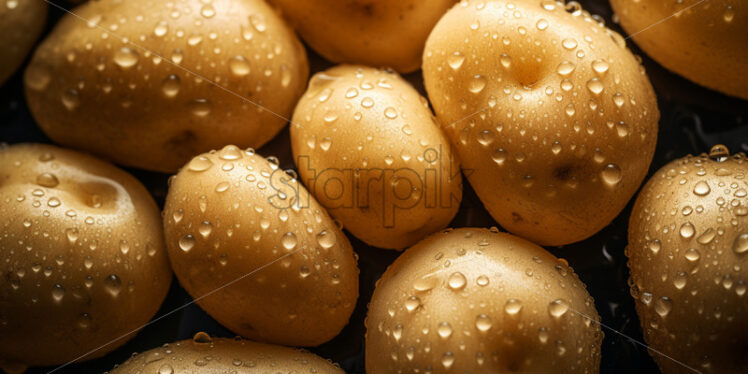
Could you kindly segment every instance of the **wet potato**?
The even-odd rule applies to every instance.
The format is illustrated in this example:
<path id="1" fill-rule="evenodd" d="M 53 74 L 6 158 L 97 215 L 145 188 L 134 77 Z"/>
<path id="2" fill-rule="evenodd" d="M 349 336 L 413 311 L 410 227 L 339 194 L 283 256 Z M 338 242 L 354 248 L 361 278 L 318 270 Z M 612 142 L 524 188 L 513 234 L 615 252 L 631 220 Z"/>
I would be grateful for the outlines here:
<path id="1" fill-rule="evenodd" d="M 380 0 L 374 1 L 352 0 L 268 0 L 282 10 L 282 14 L 298 31 L 301 37 L 317 52 L 332 62 L 361 64 L 377 67 L 389 67 L 403 73 L 415 71 L 420 67 L 424 44 L 429 33 L 441 16 L 454 4 L 457 0 Z"/>
<path id="2" fill-rule="evenodd" d="M 633 39 L 648 55 L 668 69 L 700 85 L 743 99 L 748 100 L 748 56 L 748 5 L 742 0 L 712 0 L 705 2 L 694 0 L 641 0 L 637 1 L 621 0 L 611 0 L 611 4 L 624 30 L 633 35 Z M 649 26 L 657 22 L 656 29 L 649 30 Z M 658 22 L 666 17 L 668 22 Z"/>
<path id="3" fill-rule="evenodd" d="M 358 266 L 349 241 L 327 213 L 301 185 L 278 167 L 276 158 L 266 159 L 249 150 L 243 151 L 234 146 L 227 146 L 222 149 L 194 157 L 171 181 L 164 211 L 164 224 L 167 247 L 172 266 L 181 284 L 205 311 L 227 328 L 250 339 L 295 346 L 315 346 L 334 338 L 347 323 L 358 298 Z"/>
<path id="4" fill-rule="evenodd" d="M 84 3 L 74 12 L 88 22 L 67 14 L 37 50 L 25 74 L 26 97 L 33 116 L 47 135 L 58 143 L 92 152 L 124 165 L 171 173 L 196 154 L 230 143 L 258 147 L 272 138 L 285 124 L 297 99 L 306 85 L 308 66 L 305 52 L 293 33 L 268 5 L 260 0 L 215 0 L 209 3 L 198 0 L 179 2 L 136 0 L 103 0 Z M 133 44 L 126 44 L 119 38 L 127 38 Z"/>
<path id="5" fill-rule="evenodd" d="M 290 130 L 292 147 L 300 178 L 320 203 L 354 235 L 371 245 L 384 248 L 401 249 L 446 226 L 457 212 L 462 196 L 460 169 L 449 142 L 442 132 L 425 99 L 397 74 L 363 66 L 341 65 L 316 74 L 295 110 Z"/>
<path id="6" fill-rule="evenodd" d="M 0 35 L 4 35 L 0 40 L 0 86 L 11 76 L 24 60 L 42 31 L 46 20 L 47 10 L 47 5 L 44 1 L 30 0 L 7 0 L 0 7 Z"/>
<path id="7" fill-rule="evenodd" d="M 620 212 L 639 186 L 647 171 L 656 144 L 658 112 L 654 93 L 641 65 L 626 48 L 622 37 L 600 25 L 586 12 L 577 8 L 566 9 L 555 1 L 465 1 L 454 7 L 441 19 L 429 37 L 424 53 L 423 70 L 425 85 L 436 114 L 455 148 L 468 179 L 489 212 L 500 225 L 513 233 L 543 245 L 563 245 L 587 238 L 607 225 Z"/>
<path id="8" fill-rule="evenodd" d="M 299 373 L 344 374 L 343 370 L 325 359 L 303 350 L 271 345 L 238 339 L 214 338 L 203 332 L 198 332 L 192 339 L 175 342 L 135 355 L 111 371 L 110 374 L 130 374 L 153 373 L 162 374 L 185 373 L 231 373 L 236 374 L 275 373 Z"/>
<path id="9" fill-rule="evenodd" d="M 433 234 L 405 251 L 387 270 L 377 283 L 366 320 L 366 368 L 368 374 L 429 372 L 434 373 L 597 373 L 600 365 L 600 348 L 603 336 L 598 325 L 599 317 L 586 287 L 564 260 L 556 258 L 540 247 L 525 240 L 493 229 L 462 228 Z"/>
<path id="10" fill-rule="evenodd" d="M 0 369 L 15 373 L 26 366 L 63 364 L 92 351 L 84 359 L 99 357 L 123 344 L 156 313 L 169 288 L 171 278 L 157 206 L 146 190 L 135 178 L 109 164 L 80 153 L 48 145 L 20 144 L 0 149 L 0 258 L 4 264 L 0 278 Z"/>
<path id="11" fill-rule="evenodd" d="M 631 272 L 630 285 L 647 343 L 673 360 L 658 354 L 652 355 L 664 374 L 694 372 L 674 360 L 676 360 L 703 373 L 745 373 L 748 363 L 745 353 L 748 348 L 748 304 L 745 299 L 748 279 L 748 160 L 743 152 L 731 156 L 724 146 L 715 146 L 709 155 L 689 156 L 675 160 L 661 168 L 646 184 L 636 201 L 629 225 L 628 265 Z"/>

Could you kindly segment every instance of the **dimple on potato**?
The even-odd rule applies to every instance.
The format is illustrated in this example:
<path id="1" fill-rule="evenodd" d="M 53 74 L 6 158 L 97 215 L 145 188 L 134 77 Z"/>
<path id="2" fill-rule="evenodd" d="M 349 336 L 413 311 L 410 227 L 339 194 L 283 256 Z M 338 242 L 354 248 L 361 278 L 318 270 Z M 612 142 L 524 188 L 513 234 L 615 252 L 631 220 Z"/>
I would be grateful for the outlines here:
<path id="1" fill-rule="evenodd" d="M 430 35 L 424 52 L 423 71 L 426 88 L 438 118 L 453 143 L 469 181 L 493 218 L 508 231 L 543 245 L 561 245 L 583 240 L 606 226 L 623 208 L 642 182 L 654 153 L 659 114 L 654 93 L 642 66 L 626 48 L 623 37 L 603 26 L 574 2 L 565 9 L 562 3 L 551 1 L 492 1 L 464 1 L 450 10 L 439 22 Z"/>
<path id="2" fill-rule="evenodd" d="M 292 149 L 301 179 L 320 203 L 354 235 L 372 246 L 393 249 L 401 249 L 413 244 L 427 235 L 445 227 L 457 212 L 462 196 L 462 182 L 459 166 L 450 144 L 430 110 L 427 101 L 411 86 L 396 73 L 361 66 L 341 65 L 316 74 L 295 110 L 290 130 Z"/>
<path id="3" fill-rule="evenodd" d="M 196 156 L 171 180 L 164 211 L 165 236 L 172 267 L 181 284 L 205 311 L 227 328 L 250 339 L 295 346 L 316 346 L 335 337 L 347 323 L 358 298 L 358 272 L 357 261 L 349 241 L 319 203 L 293 178 L 277 166 L 277 159 L 266 159 L 249 150 L 243 151 L 234 146 L 227 146 L 220 150 Z"/>
<path id="4" fill-rule="evenodd" d="M 4 35 L 0 40 L 0 81 L 0 86 L 14 73 L 24 60 L 42 31 L 45 24 L 47 13 L 47 5 L 45 1 L 29 0 L 7 0 L 0 7 L 0 35 Z"/>
<path id="5" fill-rule="evenodd" d="M 564 260 L 558 259 L 540 247 L 525 240 L 493 229 L 462 228 L 434 234 L 408 249 L 389 267 L 378 282 L 371 301 L 366 321 L 366 373 L 505 373 L 598 373 L 600 362 L 600 348 L 603 337 L 594 303 L 585 286 Z"/>
<path id="6" fill-rule="evenodd" d="M 297 29 L 301 37 L 317 52 L 329 60 L 338 63 L 349 63 L 362 64 L 377 67 L 390 67 L 402 73 L 412 72 L 420 67 L 422 53 L 427 36 L 441 16 L 454 4 L 457 0 L 384 0 L 372 1 L 350 0 L 270 0 L 269 2 L 280 8 L 284 17 Z"/>
<path id="7" fill-rule="evenodd" d="M 741 0 L 712 0 L 708 1 L 688 0 L 641 0 L 637 1 L 619 0 L 611 0 L 611 4 L 620 20 L 620 24 L 633 38 L 637 45 L 651 57 L 666 68 L 696 83 L 732 96 L 748 100 L 748 48 L 748 4 Z"/>
<path id="8" fill-rule="evenodd" d="M 660 353 L 650 353 L 665 374 L 678 373 L 745 373 L 748 368 L 748 359 L 745 353 L 748 346 L 748 304 L 745 299 L 748 278 L 748 159 L 743 152 L 730 156 L 725 146 L 714 146 L 709 155 L 689 156 L 672 161 L 655 173 L 642 190 L 636 201 L 629 225 L 627 255 L 629 259 L 631 295 L 636 299 L 636 306 L 646 341 Z"/>
<path id="9" fill-rule="evenodd" d="M 296 101 L 304 89 L 308 75 L 306 52 L 290 28 L 261 0 L 216 0 L 209 2 L 194 0 L 178 2 L 138 0 L 102 0 L 89 2 L 74 9 L 77 16 L 65 15 L 36 51 L 25 73 L 25 91 L 30 110 L 44 132 L 57 143 L 95 153 L 124 165 L 164 172 L 173 172 L 195 155 L 231 143 L 258 148 L 272 138 L 286 123 Z"/>
<path id="10" fill-rule="evenodd" d="M 318 356 L 303 350 L 260 343 L 240 339 L 214 338 L 203 332 L 198 332 L 189 340 L 184 340 L 172 343 L 135 355 L 113 369 L 109 374 L 130 374 L 153 373 L 161 374 L 184 373 L 227 373 L 238 374 L 275 373 L 299 373 L 342 374 L 346 373 L 336 365 Z"/>
<path id="11" fill-rule="evenodd" d="M 123 344 L 156 313 L 167 293 L 172 277 L 165 248 L 159 210 L 147 191 L 135 178 L 109 164 L 84 154 L 47 145 L 19 144 L 0 149 L 0 257 L 3 263 L 3 274 L 0 278 L 0 368 L 10 373 L 22 371 L 26 366 L 63 364 L 75 359 L 82 360 L 99 357 Z"/>

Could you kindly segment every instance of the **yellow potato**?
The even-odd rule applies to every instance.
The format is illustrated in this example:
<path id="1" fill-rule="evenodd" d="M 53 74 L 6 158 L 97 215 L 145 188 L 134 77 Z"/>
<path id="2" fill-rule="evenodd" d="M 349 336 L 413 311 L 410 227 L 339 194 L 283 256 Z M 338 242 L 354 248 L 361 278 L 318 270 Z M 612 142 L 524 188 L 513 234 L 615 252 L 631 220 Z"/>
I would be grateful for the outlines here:
<path id="1" fill-rule="evenodd" d="M 319 73 L 312 78 L 308 89 L 296 107 L 290 131 L 292 148 L 301 179 L 320 203 L 354 235 L 371 245 L 384 248 L 401 249 L 446 226 L 457 212 L 462 196 L 460 169 L 448 139 L 444 136 L 425 99 L 397 74 L 366 67 L 343 65 Z"/>
<path id="2" fill-rule="evenodd" d="M 748 30 L 748 4 L 742 0 L 712 0 L 708 1 L 690 0 L 611 0 L 611 4 L 625 31 L 631 35 L 638 46 L 654 59 L 668 69 L 706 87 L 744 99 L 748 99 Z"/>
<path id="3" fill-rule="evenodd" d="M 0 149 L 0 257 L 3 263 L 3 274 L 0 278 L 0 369 L 15 373 L 28 366 L 64 364 L 72 360 L 99 357 L 123 344 L 155 314 L 168 291 L 172 277 L 165 249 L 158 208 L 144 187 L 133 177 L 109 164 L 83 154 L 47 145 L 21 144 Z"/>
<path id="4" fill-rule="evenodd" d="M 0 43 L 0 86 L 10 77 L 24 60 L 34 43 L 41 33 L 45 24 L 47 12 L 47 5 L 44 1 L 32 0 L 6 0 L 0 7 Z"/>
<path id="5" fill-rule="evenodd" d="M 358 267 L 350 243 L 321 205 L 312 198 L 303 186 L 277 167 L 277 160 L 260 157 L 251 150 L 243 151 L 234 146 L 226 146 L 221 150 L 194 157 L 171 181 L 164 211 L 164 224 L 167 247 L 172 266 L 181 284 L 207 313 L 232 331 L 251 339 L 296 346 L 315 346 L 332 339 L 347 323 L 358 298 Z"/>
<path id="6" fill-rule="evenodd" d="M 390 67 L 404 73 L 417 70 L 420 66 L 424 44 L 429 33 L 441 16 L 454 4 L 457 0 L 382 0 L 372 1 L 350 0 L 268 0 L 281 9 L 282 13 L 299 32 L 300 36 L 316 51 L 328 60 L 339 63 L 356 63 L 379 67 Z"/>
<path id="7" fill-rule="evenodd" d="M 656 144 L 658 112 L 654 93 L 642 67 L 626 48 L 621 36 L 600 25 L 586 12 L 580 9 L 565 10 L 560 2 L 539 1 L 466 1 L 450 10 L 435 27 L 426 44 L 423 66 L 425 85 L 436 113 L 455 148 L 469 181 L 495 220 L 509 231 L 543 245 L 561 245 L 585 239 L 603 228 L 620 212 L 639 186 L 647 171 Z"/>
<path id="8" fill-rule="evenodd" d="M 244 374 L 275 373 L 300 373 L 345 374 L 336 364 L 303 350 L 265 344 L 240 339 L 212 338 L 204 332 L 199 332 L 190 340 L 184 340 L 169 344 L 135 355 L 113 369 L 109 374 L 137 374 L 150 373 L 165 374 L 188 373 L 221 373 Z"/>
<path id="9" fill-rule="evenodd" d="M 631 295 L 636 299 L 636 307 L 647 343 L 663 354 L 650 353 L 664 373 L 710 373 L 731 374 L 746 373 L 748 366 L 746 351 L 748 344 L 748 304 L 745 299 L 748 279 L 748 161 L 744 152 L 730 156 L 725 146 L 714 146 L 709 155 L 689 156 L 675 160 L 660 169 L 647 183 L 637 199 L 630 219 L 627 255 L 629 259 Z"/>
<path id="10" fill-rule="evenodd" d="M 66 15 L 38 49 L 25 73 L 26 94 L 32 114 L 46 134 L 56 142 L 95 153 L 122 164 L 152 170 L 173 172 L 195 155 L 231 142 L 246 146 L 259 147 L 273 137 L 286 123 L 295 102 L 303 91 L 308 75 L 308 65 L 304 49 L 290 29 L 262 0 L 166 1 L 131 0 L 102 0 L 87 3 L 73 10 L 78 17 Z"/>
<path id="11" fill-rule="evenodd" d="M 584 285 L 564 260 L 558 259 L 537 245 L 494 229 L 463 228 L 434 234 L 405 251 L 387 270 L 377 284 L 366 319 L 366 369 L 369 374 L 392 373 L 597 373 L 600 365 L 600 348 L 603 336 L 594 304 Z"/>

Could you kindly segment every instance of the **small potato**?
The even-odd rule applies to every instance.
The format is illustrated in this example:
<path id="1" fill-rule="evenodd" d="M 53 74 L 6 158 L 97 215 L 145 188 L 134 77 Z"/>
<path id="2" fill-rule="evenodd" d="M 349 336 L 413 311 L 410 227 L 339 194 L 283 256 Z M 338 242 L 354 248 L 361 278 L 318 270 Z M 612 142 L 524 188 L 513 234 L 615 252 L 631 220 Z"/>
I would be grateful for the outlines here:
<path id="1" fill-rule="evenodd" d="M 429 33 L 441 16 L 454 4 L 457 0 L 381 0 L 373 1 L 351 0 L 268 0 L 282 9 L 282 13 L 299 32 L 301 37 L 317 52 L 327 59 L 337 63 L 356 63 L 379 67 L 390 67 L 402 73 L 412 72 L 420 67 L 424 44 Z"/>
<path id="2" fill-rule="evenodd" d="M 641 65 L 627 49 L 621 36 L 603 27 L 584 10 L 571 8 L 566 11 L 562 4 L 552 1 L 524 1 L 510 2 L 490 1 L 465 1 L 454 7 L 440 20 L 427 41 L 423 65 L 425 85 L 437 116 L 451 139 L 471 185 L 494 219 L 509 231 L 543 245 L 561 245 L 583 240 L 606 226 L 617 216 L 643 181 L 654 152 L 659 114 L 654 93 Z"/>
<path id="3" fill-rule="evenodd" d="M 125 165 L 165 172 L 174 172 L 194 155 L 234 142 L 244 146 L 259 147 L 273 137 L 286 123 L 296 101 L 304 89 L 308 75 L 308 65 L 304 49 L 291 30 L 263 0 L 166 1 L 134 0 L 101 0 L 86 3 L 75 9 L 76 16 L 66 15 L 37 50 L 25 74 L 26 95 L 32 114 L 46 134 L 56 142 L 95 153 Z"/>
<path id="4" fill-rule="evenodd" d="M 16 373 L 27 366 L 63 364 L 75 359 L 88 359 L 99 357 L 123 344 L 156 313 L 168 291 L 172 278 L 165 249 L 158 208 L 144 187 L 133 177 L 109 164 L 80 153 L 40 144 L 20 144 L 0 149 L 0 258 L 3 264 L 0 279 L 0 368 Z"/>
<path id="5" fill-rule="evenodd" d="M 723 93 L 748 100 L 748 19 L 748 4 L 743 0 L 712 0 L 708 1 L 688 0 L 610 0 L 624 30 L 631 35 L 638 46 L 654 59 L 668 69 L 696 83 Z"/>
<path id="6" fill-rule="evenodd" d="M 366 67 L 343 65 L 319 73 L 312 78 L 308 89 L 296 107 L 290 131 L 292 148 L 301 179 L 320 203 L 354 235 L 371 245 L 384 248 L 401 249 L 446 226 L 457 212 L 462 196 L 461 173 L 450 144 L 430 110 L 425 99 L 397 74 Z"/>
<path id="7" fill-rule="evenodd" d="M 244 374 L 275 373 L 307 373 L 330 374 L 346 374 L 336 364 L 303 350 L 265 344 L 244 340 L 221 338 L 212 338 L 204 332 L 199 332 L 190 340 L 184 340 L 169 344 L 135 355 L 108 373 L 113 374 L 135 374 L 154 373 L 158 374 L 195 373 L 221 373 Z"/>
<path id="8" fill-rule="evenodd" d="M 651 354 L 664 374 L 678 373 L 735 374 L 748 372 L 748 334 L 748 306 L 746 293 L 748 278 L 748 159 L 743 152 L 730 156 L 725 146 L 714 146 L 709 155 L 689 156 L 675 160 L 661 168 L 645 185 L 636 201 L 629 226 L 627 255 L 629 259 L 631 295 L 636 299 L 636 307 L 647 343 L 663 354 Z"/>
<path id="9" fill-rule="evenodd" d="M 47 14 L 47 2 L 36 0 L 7 0 L 0 5 L 0 49 L 0 86 L 16 71 L 24 60 L 44 28 Z"/>
<path id="10" fill-rule="evenodd" d="M 315 346 L 334 338 L 347 323 L 358 298 L 358 266 L 349 241 L 326 212 L 301 185 L 277 166 L 277 159 L 260 157 L 251 150 L 243 151 L 234 146 L 228 146 L 193 158 L 171 181 L 164 212 L 164 223 L 167 246 L 173 269 L 182 285 L 205 311 L 227 328 L 250 339 L 295 346 Z"/>
<path id="11" fill-rule="evenodd" d="M 600 349 L 603 336 L 594 304 L 584 285 L 564 260 L 558 259 L 537 245 L 494 229 L 461 228 L 434 234 L 405 251 L 386 271 L 377 284 L 366 319 L 366 369 L 368 374 L 412 373 L 599 373 Z"/>

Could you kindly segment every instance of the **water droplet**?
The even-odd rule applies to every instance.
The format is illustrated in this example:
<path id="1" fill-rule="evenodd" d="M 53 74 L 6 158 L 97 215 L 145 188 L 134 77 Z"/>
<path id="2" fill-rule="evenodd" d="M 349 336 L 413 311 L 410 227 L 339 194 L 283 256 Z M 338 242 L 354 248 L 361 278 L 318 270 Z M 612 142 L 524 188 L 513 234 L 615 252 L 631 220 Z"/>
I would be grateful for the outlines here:
<path id="1" fill-rule="evenodd" d="M 506 159 L 506 152 L 501 148 L 497 148 L 492 154 L 492 159 L 495 163 L 499 165 L 503 165 Z"/>
<path id="2" fill-rule="evenodd" d="M 625 103 L 625 100 L 623 96 L 620 92 L 617 93 L 613 95 L 613 100 L 615 104 L 618 108 L 622 107 Z"/>
<path id="3" fill-rule="evenodd" d="M 695 234 L 695 229 L 694 225 L 689 222 L 685 222 L 687 223 L 682 224 L 680 228 L 679 232 L 682 238 L 689 239 Z"/>
<path id="4" fill-rule="evenodd" d="M 572 73 L 575 69 L 575 65 L 572 63 L 568 61 L 564 61 L 557 66 L 557 73 L 563 76 L 567 76 Z"/>
<path id="5" fill-rule="evenodd" d="M 451 325 L 447 322 L 442 322 L 438 325 L 437 330 L 437 332 L 439 336 L 443 339 L 447 339 L 451 336 L 453 331 Z"/>
<path id="6" fill-rule="evenodd" d="M 467 282 L 465 276 L 460 272 L 454 272 L 449 276 L 448 281 L 448 285 L 450 289 L 455 290 L 459 290 L 465 287 L 465 286 Z"/>
<path id="7" fill-rule="evenodd" d="M 179 239 L 179 240 L 178 244 L 180 249 L 181 249 L 185 252 L 189 251 L 194 247 L 196 242 L 192 234 L 188 234 Z"/>
<path id="8" fill-rule="evenodd" d="M 597 59 L 592 62 L 592 66 L 593 70 L 599 74 L 603 74 L 608 71 L 609 67 L 609 65 L 605 60 L 601 59 Z"/>
<path id="9" fill-rule="evenodd" d="M 551 316 L 555 318 L 560 318 L 568 311 L 569 307 L 565 301 L 561 299 L 557 299 L 550 303 L 548 309 Z"/>
<path id="10" fill-rule="evenodd" d="M 486 79 L 483 77 L 479 75 L 475 75 L 469 84 L 468 89 L 471 93 L 476 94 L 480 93 L 485 87 L 486 85 Z"/>
<path id="11" fill-rule="evenodd" d="M 365 108 L 370 108 L 374 105 L 374 101 L 373 99 L 369 97 L 364 97 L 361 102 L 361 106 Z"/>
<path id="12" fill-rule="evenodd" d="M 416 291 L 421 292 L 428 291 L 432 289 L 437 285 L 438 281 L 437 277 L 427 275 L 417 280 L 413 283 L 413 287 Z"/>
<path id="13" fill-rule="evenodd" d="M 352 87 L 348 89 L 345 94 L 345 97 L 349 99 L 354 98 L 357 96 L 358 96 L 358 91 L 356 88 Z"/>
<path id="14" fill-rule="evenodd" d="M 267 27 L 263 16 L 259 14 L 253 14 L 249 16 L 250 23 L 255 30 L 261 33 L 266 31 Z"/>
<path id="15" fill-rule="evenodd" d="M 291 232 L 288 232 L 283 235 L 281 242 L 284 248 L 288 250 L 291 250 L 295 248 L 297 244 L 297 239 L 295 234 Z"/>
<path id="16" fill-rule="evenodd" d="M 562 47 L 568 50 L 572 50 L 576 48 L 578 44 L 577 41 L 573 38 L 567 38 L 562 41 Z"/>
<path id="17" fill-rule="evenodd" d="M 673 281 L 673 285 L 679 290 L 683 289 L 685 286 L 687 282 L 687 274 L 684 272 L 678 272 L 674 278 Z"/>
<path id="18" fill-rule="evenodd" d="M 213 225 L 208 221 L 203 221 L 200 226 L 199 228 L 199 232 L 203 238 L 207 238 L 211 234 L 213 227 Z"/>
<path id="19" fill-rule="evenodd" d="M 393 328 L 392 333 L 392 335 L 396 342 L 397 342 L 401 339 L 403 330 L 403 328 L 402 324 L 398 324 Z"/>
<path id="20" fill-rule="evenodd" d="M 520 312 L 522 308 L 522 304 L 519 300 L 515 299 L 510 299 L 508 300 L 507 300 L 504 307 L 504 311 L 509 315 L 516 315 Z"/>
<path id="21" fill-rule="evenodd" d="M 613 164 L 607 164 L 603 169 L 601 176 L 604 182 L 609 185 L 613 186 L 619 183 L 622 179 L 622 174 L 621 170 L 617 165 Z"/>
<path id="22" fill-rule="evenodd" d="M 742 233 L 738 235 L 737 235 L 733 243 L 732 248 L 733 251 L 738 254 L 742 254 L 748 252 L 748 233 Z"/>
<path id="23" fill-rule="evenodd" d="M 249 63 L 245 57 L 241 56 L 235 56 L 230 59 L 229 64 L 230 69 L 233 74 L 237 76 L 245 76 L 251 73 L 251 68 Z"/>
<path id="24" fill-rule="evenodd" d="M 652 240 L 648 243 L 648 245 L 649 249 L 654 253 L 652 254 L 657 254 L 661 249 L 661 244 L 660 240 L 656 239 Z"/>
<path id="25" fill-rule="evenodd" d="M 194 334 L 192 339 L 193 343 L 200 344 L 208 344 L 212 343 L 212 339 L 209 334 L 208 334 L 204 332 L 199 332 L 195 334 Z"/>
<path id="26" fill-rule="evenodd" d="M 78 327 L 82 329 L 88 329 L 91 325 L 92 319 L 89 313 L 82 313 L 78 315 L 77 321 Z"/>
<path id="27" fill-rule="evenodd" d="M 128 69 L 134 66 L 138 63 L 139 59 L 138 53 L 134 50 L 128 47 L 121 47 L 114 55 L 113 61 L 120 67 L 124 69 Z"/>
<path id="28" fill-rule="evenodd" d="M 699 196 L 704 196 L 708 195 L 711 191 L 711 189 L 709 185 L 706 181 L 700 181 L 695 184 L 693 191 L 694 193 L 695 194 Z"/>
<path id="29" fill-rule="evenodd" d="M 600 81 L 598 78 L 593 78 L 587 82 L 587 87 L 589 91 L 595 95 L 598 95 L 603 92 L 604 88 L 604 86 Z"/>
<path id="30" fill-rule="evenodd" d="M 456 71 L 457 70 L 461 67 L 466 57 L 459 52 L 454 52 L 453 54 L 448 56 L 447 60 L 448 64 L 452 69 Z"/>
<path id="31" fill-rule="evenodd" d="M 46 89 L 48 85 L 51 80 L 50 70 L 44 66 L 40 64 L 32 64 L 26 69 L 25 76 L 25 82 L 28 87 L 34 90 L 39 91 Z"/>
<path id="32" fill-rule="evenodd" d="M 549 26 L 549 24 L 547 20 L 543 18 L 542 18 L 538 20 L 536 24 L 537 29 L 542 31 L 547 29 Z"/>
<path id="33" fill-rule="evenodd" d="M 475 325 L 478 330 L 482 332 L 485 332 L 491 329 L 492 325 L 492 321 L 490 317 L 489 317 L 485 314 L 479 314 L 476 318 Z"/>
<path id="34" fill-rule="evenodd" d="M 53 197 L 48 200 L 48 206 L 53 208 L 57 207 L 61 205 L 61 203 L 59 199 L 55 197 Z"/>
<path id="35" fill-rule="evenodd" d="M 210 4 L 205 4 L 201 9 L 201 15 L 206 18 L 212 18 L 216 13 L 215 8 Z"/>
<path id="36" fill-rule="evenodd" d="M 446 352 L 442 355 L 441 362 L 445 369 L 447 369 L 451 368 L 455 361 L 455 358 L 453 353 L 448 351 L 449 352 Z"/>
<path id="37" fill-rule="evenodd" d="M 688 261 L 693 262 L 697 262 L 700 258 L 700 253 L 697 249 L 693 248 L 689 248 L 685 253 L 685 257 Z"/>
<path id="38" fill-rule="evenodd" d="M 480 275 L 476 280 L 476 282 L 479 286 L 484 287 L 488 285 L 490 281 L 488 277 L 484 275 Z"/>
<path id="39" fill-rule="evenodd" d="M 44 187 L 52 188 L 56 187 L 59 183 L 59 181 L 55 175 L 50 173 L 42 173 L 37 176 L 36 181 L 37 184 Z"/>
<path id="40" fill-rule="evenodd" d="M 500 57 L 500 62 L 505 69 L 509 69 L 511 67 L 512 59 L 510 56 L 505 53 L 503 53 Z"/>
<path id="41" fill-rule="evenodd" d="M 392 107 L 387 107 L 384 112 L 384 115 L 389 119 L 395 119 L 397 116 L 398 115 L 396 109 Z"/>
<path id="42" fill-rule="evenodd" d="M 173 367 L 168 364 L 164 364 L 158 369 L 158 373 L 156 374 L 174 374 L 174 372 Z"/>
<path id="43" fill-rule="evenodd" d="M 726 11 L 723 14 L 723 20 L 727 23 L 731 23 L 734 19 L 735 15 L 735 11 L 733 10 L 732 6 L 728 6 Z"/>
<path id="44" fill-rule="evenodd" d="M 201 172 L 207 170 L 213 166 L 213 162 L 208 158 L 204 156 L 199 156 L 192 159 L 188 166 L 188 170 L 196 172 Z"/>
<path id="45" fill-rule="evenodd" d="M 331 248 L 336 242 L 336 235 L 334 232 L 323 230 L 317 235 L 317 241 L 320 246 L 325 249 Z"/>
<path id="46" fill-rule="evenodd" d="M 52 291 L 52 297 L 54 301 L 59 303 L 63 298 L 65 294 L 65 289 L 59 284 L 57 284 L 53 286 Z"/>
<path id="47" fill-rule="evenodd" d="M 654 304 L 654 308 L 656 312 L 660 317 L 665 318 L 669 314 L 672 309 L 672 302 L 670 298 L 666 297 L 662 297 L 657 299 Z"/>
<path id="48" fill-rule="evenodd" d="M 78 91 L 74 89 L 69 89 L 64 91 L 61 97 L 61 101 L 67 110 L 72 111 L 78 108 L 80 104 L 80 99 Z"/>
<path id="49" fill-rule="evenodd" d="M 116 274 L 111 274 L 105 278 L 104 282 L 106 290 L 113 296 L 116 297 L 121 290 L 121 280 Z"/>
<path id="50" fill-rule="evenodd" d="M 406 300 L 404 304 L 406 309 L 408 312 L 412 312 L 416 309 L 421 305 L 421 302 L 419 298 L 415 296 L 411 296 Z"/>
<path id="51" fill-rule="evenodd" d="M 190 110 L 195 116 L 200 117 L 206 117 L 211 111 L 211 103 L 206 99 L 196 99 L 189 103 Z"/>
<path id="52" fill-rule="evenodd" d="M 161 85 L 162 91 L 165 96 L 169 98 L 175 97 L 179 92 L 181 85 L 180 79 L 177 75 L 171 74 L 163 80 Z"/>

